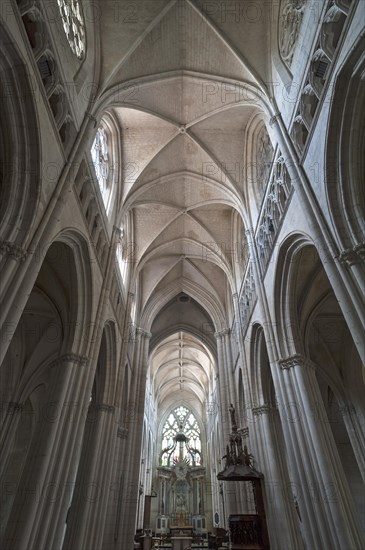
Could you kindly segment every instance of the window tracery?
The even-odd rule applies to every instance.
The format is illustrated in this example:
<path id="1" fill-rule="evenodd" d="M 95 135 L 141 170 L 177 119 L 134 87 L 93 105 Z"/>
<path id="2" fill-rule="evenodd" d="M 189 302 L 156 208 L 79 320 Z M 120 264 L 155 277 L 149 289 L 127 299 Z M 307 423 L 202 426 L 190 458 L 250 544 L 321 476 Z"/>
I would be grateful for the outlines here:
<path id="1" fill-rule="evenodd" d="M 97 130 L 91 149 L 91 154 L 99 187 L 105 204 L 106 205 L 108 187 L 109 165 L 108 142 L 106 132 L 102 125 Z"/>
<path id="2" fill-rule="evenodd" d="M 183 406 L 180 406 L 170 413 L 165 423 L 162 434 L 162 446 L 161 465 L 167 465 L 179 459 L 178 450 L 175 443 L 175 438 L 178 433 L 183 432 L 187 439 L 187 445 L 183 445 L 183 459 L 189 462 L 192 454 L 194 455 L 193 460 L 198 465 L 201 461 L 201 433 L 199 425 L 194 415 L 190 410 Z"/>
<path id="3" fill-rule="evenodd" d="M 257 137 L 256 154 L 256 175 L 258 186 L 257 190 L 259 199 L 261 199 L 266 187 L 273 163 L 274 151 L 270 138 L 265 126 L 264 124 L 260 130 Z"/>
<path id="4" fill-rule="evenodd" d="M 123 226 L 120 231 L 120 236 L 119 241 L 117 245 L 116 251 L 117 265 L 118 263 L 120 273 L 124 284 L 125 284 L 127 275 L 127 271 L 128 265 L 133 257 L 134 251 L 134 245 L 127 242 L 126 231 Z M 134 300 L 133 301 L 131 311 L 131 319 L 134 320 L 136 311 L 136 304 Z"/>
<path id="5" fill-rule="evenodd" d="M 58 5 L 61 16 L 63 26 L 68 42 L 73 53 L 80 59 L 84 58 L 85 52 L 85 27 L 84 20 L 79 0 L 57 0 Z"/>

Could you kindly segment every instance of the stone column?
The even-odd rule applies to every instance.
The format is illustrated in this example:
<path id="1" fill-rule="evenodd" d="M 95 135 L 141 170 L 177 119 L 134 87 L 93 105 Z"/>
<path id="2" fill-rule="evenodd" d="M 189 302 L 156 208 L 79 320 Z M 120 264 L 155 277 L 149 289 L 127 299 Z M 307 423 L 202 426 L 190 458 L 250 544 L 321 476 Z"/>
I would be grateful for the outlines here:
<path id="1" fill-rule="evenodd" d="M 196 512 L 194 513 L 198 514 L 200 513 L 199 504 L 201 496 L 201 490 L 200 481 L 200 477 L 199 477 L 195 479 L 196 489 Z"/>
<path id="2" fill-rule="evenodd" d="M 294 446 L 302 456 L 302 469 L 305 476 L 305 506 L 315 512 L 311 514 L 310 525 L 316 535 L 314 543 L 316 547 L 340 549 L 345 548 L 361 548 L 365 546 L 360 529 L 355 519 L 354 506 L 330 427 L 327 421 L 327 417 L 315 373 L 315 366 L 309 359 L 297 354 L 279 361 L 285 386 L 290 390 L 291 403 L 294 407 L 294 418 L 287 418 L 291 425 L 292 438 Z"/>
<path id="3" fill-rule="evenodd" d="M 121 546 L 127 548 L 132 548 L 134 539 L 138 498 L 140 467 L 142 444 L 143 424 L 145 397 L 146 381 L 148 362 L 149 339 L 152 335 L 142 329 L 137 329 L 136 353 L 133 368 L 133 374 L 130 403 L 130 426 L 128 438 L 129 442 L 128 452 L 125 461 L 125 478 L 126 484 L 124 493 L 125 497 L 123 510 L 122 533 L 122 539 Z"/>
<path id="4" fill-rule="evenodd" d="M 253 498 L 253 493 L 252 484 L 246 483 L 239 483 L 239 497 L 240 513 L 245 514 L 249 514 L 254 513 Z M 251 453 L 252 449 L 251 439 L 249 436 L 249 431 L 248 427 L 238 429 L 241 436 L 243 447 L 245 444 Z M 253 439 L 255 436 L 256 430 L 253 430 Z M 256 444 L 256 449 L 258 446 Z"/>
<path id="5" fill-rule="evenodd" d="M 48 524 L 47 517 L 51 512 L 60 507 L 60 493 L 70 491 L 70 487 L 65 487 L 64 480 L 69 478 L 61 475 L 66 461 L 71 460 L 73 439 L 77 424 L 73 419 L 82 412 L 75 410 L 75 404 L 79 403 L 76 397 L 85 375 L 87 359 L 73 354 L 63 356 L 54 362 L 49 368 L 55 370 L 51 377 L 51 384 L 48 401 L 40 413 L 39 425 L 31 443 L 26 464 L 23 473 L 5 534 L 4 550 L 15 548 L 22 550 L 34 547 L 43 548 L 43 544 L 38 544 L 39 537 L 48 532 Z"/>
<path id="6" fill-rule="evenodd" d="M 0 476 L 2 476 L 8 456 L 12 449 L 14 437 L 21 417 L 24 405 L 13 401 L 1 404 L 1 422 L 0 447 Z"/>
<path id="7" fill-rule="evenodd" d="M 203 475 L 200 479 L 200 513 L 203 515 L 205 515 L 205 498 L 204 483 L 204 479 Z M 199 501 L 198 503 L 198 509 L 199 507 Z"/>
<path id="8" fill-rule="evenodd" d="M 270 405 L 264 404 L 252 409 L 255 422 L 254 430 L 258 445 L 260 466 L 265 472 L 265 478 L 262 483 L 267 507 L 266 516 L 270 533 L 270 543 L 273 548 L 289 548 L 293 550 L 303 550 L 304 546 L 300 535 L 299 522 L 293 502 L 292 495 L 288 495 L 288 488 L 290 492 L 290 483 L 285 468 L 281 467 L 280 460 L 285 460 L 285 454 L 280 447 L 276 425 L 277 410 Z"/>
<path id="9" fill-rule="evenodd" d="M 233 364 L 232 349 L 231 340 L 232 334 L 230 330 L 225 331 L 223 336 L 225 356 L 225 361 L 228 384 L 229 396 L 230 401 L 235 407 L 237 409 L 238 398 L 236 390 L 237 389 L 234 382 L 233 377 Z"/>
<path id="10" fill-rule="evenodd" d="M 226 367 L 226 363 L 224 345 L 224 336 L 228 329 L 215 333 L 215 335 L 217 342 L 218 368 L 219 377 L 218 384 L 219 390 L 220 406 L 222 429 L 222 439 L 223 445 L 226 438 L 228 443 L 228 438 L 230 431 L 230 421 L 228 409 L 231 401 L 230 400 L 229 386 Z"/>
<path id="11" fill-rule="evenodd" d="M 343 270 L 351 276 L 358 288 L 361 297 L 365 295 L 365 244 L 364 242 L 345 250 L 340 253 L 338 257 L 339 263 L 339 269 Z"/>
<path id="12" fill-rule="evenodd" d="M 21 268 L 20 263 L 25 261 L 29 253 L 23 248 L 14 243 L 7 240 L 0 240 L 0 268 L 2 284 L 1 286 L 0 295 L 1 301 L 5 298 L 8 286 L 11 282 L 17 270 Z"/>
<path id="13" fill-rule="evenodd" d="M 241 402 L 241 397 L 239 393 L 239 386 L 237 386 L 236 390 L 239 420 L 239 425 L 244 431 L 246 438 L 248 435 L 248 429 L 242 427 L 246 426 L 247 411 L 246 409 L 248 405 L 252 400 L 251 391 L 251 386 L 249 379 L 247 364 L 245 354 L 244 344 L 242 330 L 241 315 L 239 305 L 238 295 L 236 293 L 232 295 L 237 327 L 240 358 L 242 378 L 242 384 L 244 392 L 243 399 L 245 400 Z M 249 506 L 250 496 L 248 490 L 248 485 L 240 483 L 239 486 L 238 496 L 237 500 L 241 513 L 249 513 Z"/>
<path id="14" fill-rule="evenodd" d="M 255 242 L 252 229 L 247 229 L 246 233 L 252 264 L 255 283 L 259 300 L 265 322 L 263 327 L 264 329 L 265 340 L 276 397 L 280 403 L 293 402 L 288 396 L 286 387 L 279 375 L 276 363 L 278 352 L 276 338 L 273 328 L 273 323 L 271 319 L 270 310 L 268 306 L 266 292 L 263 282 L 261 267 Z M 293 458 L 300 450 L 292 440 L 291 434 L 287 426 L 282 417 L 282 408 L 280 413 L 284 435 L 285 444 L 287 448 L 293 451 L 288 453 L 289 463 L 292 472 L 295 472 L 295 480 L 300 488 L 302 485 L 302 470 L 298 465 L 297 461 Z M 309 530 L 306 539 L 309 548 L 315 548 L 317 539 L 310 527 L 310 522 L 305 524 L 309 526 Z M 299 547 L 301 543 L 298 529 L 294 528 L 291 520 L 287 527 L 293 531 L 290 534 L 292 540 L 296 540 Z M 260 442 L 260 438 L 258 438 L 260 447 L 266 445 L 264 441 Z M 257 438 L 259 434 L 255 432 L 252 437 Z M 285 463 L 282 461 L 281 468 L 285 469 Z M 310 509 L 310 513 L 314 512 Z"/>
<path id="15" fill-rule="evenodd" d="M 322 506 L 316 490 L 317 482 L 312 463 L 312 450 L 302 443 L 305 438 L 302 432 L 302 427 L 299 421 L 297 396 L 291 385 L 282 374 L 275 361 L 271 359 L 270 364 L 276 394 L 279 404 L 279 409 L 285 445 L 287 450 L 287 456 L 290 473 L 290 478 L 294 483 L 293 489 L 297 499 L 297 509 L 300 515 L 301 521 L 300 525 L 307 548 L 334 548 L 328 535 L 328 531 L 325 527 L 326 523 Z M 269 357 L 273 351 L 268 347 Z M 265 446 L 265 441 L 261 441 L 260 446 Z M 294 533 L 299 536 L 297 528 Z M 259 435 L 256 430 L 255 437 Z"/>
<path id="16" fill-rule="evenodd" d="M 1 539 L 9 517 L 16 494 L 17 489 L 15 480 L 7 477 L 7 466 L 12 463 L 12 453 L 14 446 L 14 440 L 17 434 L 17 430 L 22 421 L 22 416 L 24 408 L 23 404 L 15 402 L 3 402 L 1 414 L 2 416 L 2 436 L 0 440 L 0 473 L 2 498 L 0 512 L 0 527 Z"/>
<path id="17" fill-rule="evenodd" d="M 38 521 L 38 533 L 34 524 L 33 529 L 34 545 L 38 548 L 51 548 L 59 546 L 64 537 L 66 517 L 73 493 L 75 481 L 77 475 L 85 424 L 95 372 L 97 362 L 95 356 L 95 361 L 90 360 L 90 369 L 79 370 L 78 375 L 74 379 L 67 394 L 67 401 L 63 403 L 62 426 L 58 431 L 58 448 L 54 453 L 55 457 L 55 466 L 50 472 L 48 483 L 57 488 L 57 501 L 52 502 L 52 506 L 46 506 Z M 97 307 L 96 318 L 100 322 L 95 325 L 92 337 L 92 343 L 89 351 L 90 357 L 94 356 L 96 351 L 99 347 L 102 334 L 99 324 L 103 318 L 110 291 L 110 283 L 114 268 L 115 248 L 119 238 L 119 227 L 114 227 L 108 254 L 106 271 Z M 94 498 L 94 496 L 89 496 L 85 498 Z M 110 434 L 110 430 L 106 432 Z"/>
<path id="18" fill-rule="evenodd" d="M 225 449 L 229 442 L 229 435 L 231 431 L 231 422 L 229 412 L 229 407 L 232 401 L 231 391 L 229 377 L 230 379 L 230 369 L 227 360 L 227 344 L 226 339 L 229 334 L 229 329 L 225 329 L 215 334 L 217 341 L 219 382 L 220 396 L 220 404 L 222 428 L 222 441 Z M 227 518 L 230 514 L 240 512 L 237 509 L 237 497 L 238 491 L 235 483 L 225 482 L 223 486 L 225 501 L 225 511 Z"/>
<path id="19" fill-rule="evenodd" d="M 197 479 L 195 478 L 192 479 L 193 492 L 193 496 L 192 500 L 193 504 L 192 509 L 192 513 L 195 514 L 197 513 L 198 506 L 197 505 Z"/>
<path id="20" fill-rule="evenodd" d="M 151 501 L 153 497 L 150 495 L 145 495 L 144 513 L 143 518 L 143 529 L 151 529 Z"/>
<path id="21" fill-rule="evenodd" d="M 67 524 L 67 530 L 63 546 L 63 550 L 78 548 L 101 548 L 107 505 L 107 500 L 109 495 L 114 445 L 116 438 L 117 426 L 114 406 L 100 403 L 92 405 L 87 418 L 83 441 L 82 453 L 80 459 L 74 494 Z"/>
<path id="22" fill-rule="evenodd" d="M 168 514 L 170 509 L 169 504 L 169 494 L 168 490 L 169 484 L 170 483 L 165 477 L 164 479 L 164 486 L 163 491 L 164 503 L 163 512 L 164 514 Z"/>
<path id="23" fill-rule="evenodd" d="M 245 354 L 244 344 L 242 332 L 241 328 L 242 324 L 238 298 L 238 294 L 233 294 L 232 296 L 234 307 L 236 322 L 238 325 L 238 333 L 239 349 L 241 361 L 242 369 L 242 382 L 245 394 L 244 396 L 245 400 L 245 403 L 239 403 L 239 408 L 241 415 L 242 421 L 244 421 L 246 415 L 246 411 L 244 410 L 243 406 L 247 406 L 248 403 L 251 402 L 250 387 L 248 372 Z"/>
<path id="24" fill-rule="evenodd" d="M 77 367 L 70 385 L 66 400 L 62 404 L 63 409 L 62 418 L 62 424 L 58 428 L 58 433 L 57 447 L 54 447 L 51 467 L 46 478 L 46 485 L 52 488 L 52 495 L 54 499 L 51 503 L 45 504 L 42 514 L 38 519 L 37 533 L 34 532 L 34 548 L 52 548 L 60 545 L 64 535 L 66 517 L 74 489 L 82 442 L 94 375 L 89 359 L 85 359 L 77 361 Z"/>
<path id="25" fill-rule="evenodd" d="M 236 415 L 236 420 L 239 424 L 240 419 L 239 416 L 239 410 L 238 389 L 235 383 L 234 378 L 233 366 L 232 347 L 231 339 L 232 335 L 232 331 L 226 331 L 224 335 L 226 365 L 226 369 L 228 381 L 229 394 L 230 404 L 234 404 Z M 238 482 L 229 482 L 226 487 L 226 492 L 230 491 L 234 497 L 234 509 L 230 512 L 242 513 L 243 507 L 242 483 Z"/>
<path id="26" fill-rule="evenodd" d="M 164 480 L 162 476 L 159 476 L 159 481 L 158 500 L 158 510 L 157 514 L 160 515 L 158 514 L 164 513 L 164 509 L 163 505 L 164 501 Z"/>
<path id="27" fill-rule="evenodd" d="M 102 548 L 106 550 L 119 549 L 120 545 L 121 523 L 124 506 L 124 491 L 125 485 L 124 462 L 123 458 L 125 454 L 128 444 L 127 440 L 128 436 L 128 429 L 124 427 L 118 427 L 117 432 L 117 438 L 115 452 L 113 458 L 114 462 L 113 467 L 113 476 L 110 488 L 111 490 L 110 497 L 107 504 L 107 519 L 108 519 L 104 533 Z"/>

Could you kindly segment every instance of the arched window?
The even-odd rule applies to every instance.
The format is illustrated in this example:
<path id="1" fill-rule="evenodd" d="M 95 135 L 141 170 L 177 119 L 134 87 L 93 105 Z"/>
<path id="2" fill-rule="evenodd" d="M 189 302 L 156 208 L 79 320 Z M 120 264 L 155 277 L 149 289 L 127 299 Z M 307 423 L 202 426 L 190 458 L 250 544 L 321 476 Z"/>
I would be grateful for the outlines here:
<path id="1" fill-rule="evenodd" d="M 105 207 L 107 209 L 108 198 L 110 189 L 109 166 L 109 156 L 108 152 L 109 146 L 106 130 L 103 126 L 100 126 L 97 131 L 91 149 L 91 155 L 95 170 L 96 176 L 103 199 Z"/>
<path id="2" fill-rule="evenodd" d="M 121 233 L 121 237 L 116 249 L 116 255 L 119 268 L 122 277 L 123 283 L 125 283 L 127 268 L 126 249 L 124 236 L 124 232 L 122 229 Z"/>
<path id="3" fill-rule="evenodd" d="M 257 190 L 260 200 L 264 194 L 273 162 L 274 149 L 264 123 L 262 125 L 257 136 L 256 147 L 256 166 Z"/>
<path id="4" fill-rule="evenodd" d="M 117 261 L 119 268 L 120 273 L 124 284 L 126 284 L 126 280 L 128 269 L 129 262 L 132 258 L 131 257 L 131 249 L 132 247 L 128 245 L 126 232 L 127 233 L 129 229 L 127 221 L 125 227 L 121 227 L 119 242 L 116 249 L 116 255 Z M 135 311 L 131 311 L 131 316 L 133 320 Z M 131 309 L 135 308 L 135 301 Z"/>
<path id="5" fill-rule="evenodd" d="M 190 410 L 183 406 L 179 406 L 170 413 L 164 425 L 162 435 L 162 443 L 161 464 L 170 466 L 181 458 L 188 463 L 192 462 L 198 465 L 201 464 L 201 433 L 199 425 L 194 415 Z M 186 441 L 176 436 L 182 433 L 186 436 Z"/>
<path id="6" fill-rule="evenodd" d="M 57 0 L 63 26 L 68 42 L 73 53 L 81 60 L 85 54 L 85 27 L 84 20 L 79 0 Z"/>

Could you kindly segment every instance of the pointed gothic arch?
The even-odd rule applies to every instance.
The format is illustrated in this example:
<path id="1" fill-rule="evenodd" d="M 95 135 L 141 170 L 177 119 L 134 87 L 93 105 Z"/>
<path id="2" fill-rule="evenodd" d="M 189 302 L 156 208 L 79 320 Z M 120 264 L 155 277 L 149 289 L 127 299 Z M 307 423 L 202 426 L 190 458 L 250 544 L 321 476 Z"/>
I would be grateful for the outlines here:
<path id="1" fill-rule="evenodd" d="M 36 103 L 39 92 L 36 88 L 36 84 L 28 70 L 25 61 L 10 36 L 6 27 L 0 21 L 0 32 L 5 39 L 1 49 L 0 60 L 0 93 L 1 97 L 0 120 L 1 141 L 0 152 L 0 252 L 15 258 L 22 255 L 26 250 L 31 229 L 38 212 L 38 208 L 41 195 L 41 152 Z M 22 185 L 17 185 L 17 181 L 21 181 Z"/>
<path id="2" fill-rule="evenodd" d="M 356 255 L 357 247 L 361 255 L 364 244 L 365 224 L 365 194 L 363 184 L 365 173 L 365 138 L 364 134 L 365 120 L 365 85 L 362 77 L 365 65 L 363 54 L 362 42 L 358 41 L 347 58 L 343 62 L 340 70 L 337 75 L 331 100 L 331 112 L 326 142 L 325 175 L 327 201 L 333 226 L 335 231 L 341 252 L 351 252 Z"/>

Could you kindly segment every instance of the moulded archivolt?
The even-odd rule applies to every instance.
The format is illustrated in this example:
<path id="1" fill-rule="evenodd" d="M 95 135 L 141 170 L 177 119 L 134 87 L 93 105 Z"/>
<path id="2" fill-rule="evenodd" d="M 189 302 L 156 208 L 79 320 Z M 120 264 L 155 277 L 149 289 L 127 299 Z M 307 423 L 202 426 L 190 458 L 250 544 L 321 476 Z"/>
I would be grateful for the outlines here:
<path id="1" fill-rule="evenodd" d="M 85 54 L 85 26 L 81 6 L 79 0 L 57 0 L 62 20 L 63 27 L 72 52 L 81 60 Z"/>

